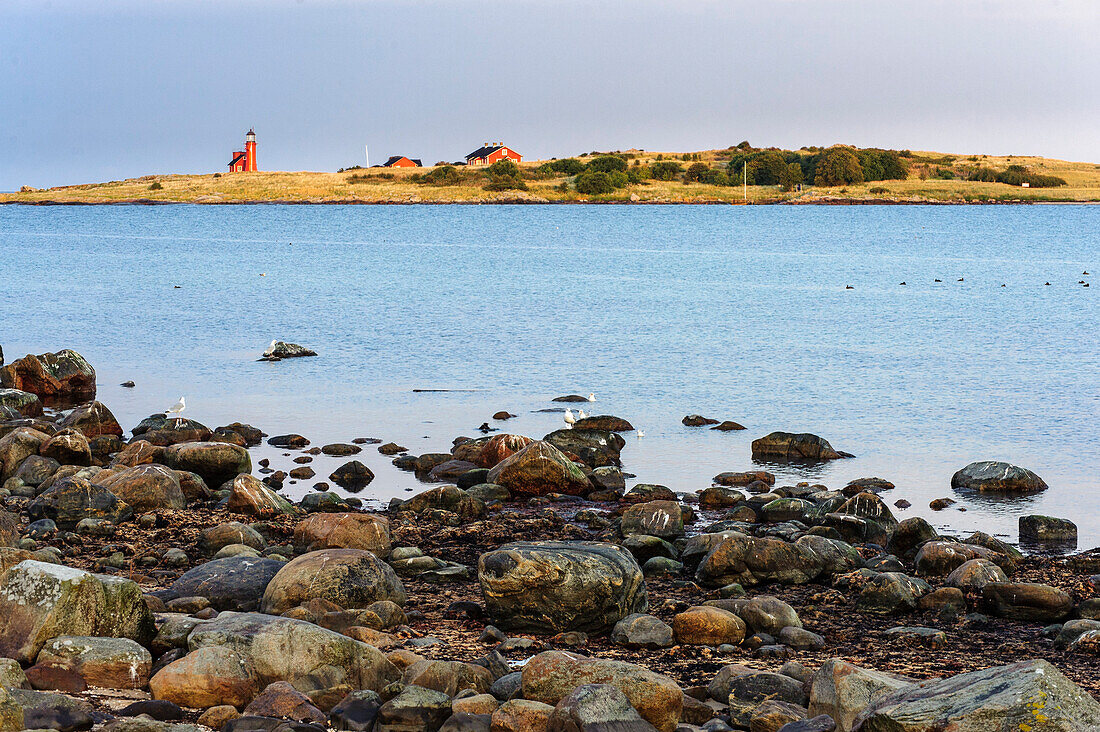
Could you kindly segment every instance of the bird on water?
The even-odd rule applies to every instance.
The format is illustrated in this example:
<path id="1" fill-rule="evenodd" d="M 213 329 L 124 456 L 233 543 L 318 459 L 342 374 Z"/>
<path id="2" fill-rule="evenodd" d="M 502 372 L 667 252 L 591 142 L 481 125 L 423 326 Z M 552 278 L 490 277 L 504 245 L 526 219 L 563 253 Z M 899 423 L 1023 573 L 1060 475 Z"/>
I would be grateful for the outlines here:
<path id="1" fill-rule="evenodd" d="M 596 398 L 594 393 L 590 393 L 587 398 L 587 402 L 592 402 L 596 401 Z"/>

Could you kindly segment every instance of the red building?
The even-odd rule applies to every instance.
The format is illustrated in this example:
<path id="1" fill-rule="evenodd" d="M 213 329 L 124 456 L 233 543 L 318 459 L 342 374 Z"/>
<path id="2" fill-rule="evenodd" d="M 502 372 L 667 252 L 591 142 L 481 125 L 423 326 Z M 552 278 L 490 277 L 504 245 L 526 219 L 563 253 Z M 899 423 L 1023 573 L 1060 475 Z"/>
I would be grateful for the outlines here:
<path id="1" fill-rule="evenodd" d="M 256 135 L 251 128 L 246 135 L 245 146 L 245 151 L 237 151 L 232 153 L 231 161 L 228 165 L 230 172 L 257 172 L 256 157 Z"/>
<path id="2" fill-rule="evenodd" d="M 399 168 L 414 167 L 423 167 L 421 159 L 413 159 L 403 156 L 391 156 L 383 165 L 382 167 L 395 167 Z"/>
<path id="3" fill-rule="evenodd" d="M 523 160 L 521 155 L 505 145 L 501 142 L 491 143 L 486 142 L 482 147 L 466 156 L 466 161 L 467 165 L 488 165 L 503 160 L 510 160 L 516 163 L 520 163 Z"/>

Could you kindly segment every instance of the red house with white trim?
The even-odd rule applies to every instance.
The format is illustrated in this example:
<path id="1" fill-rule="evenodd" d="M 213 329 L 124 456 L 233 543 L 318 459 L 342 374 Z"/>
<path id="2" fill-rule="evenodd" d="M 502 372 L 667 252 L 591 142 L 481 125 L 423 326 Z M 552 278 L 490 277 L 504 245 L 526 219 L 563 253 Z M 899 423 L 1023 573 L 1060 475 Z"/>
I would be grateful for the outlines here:
<path id="1" fill-rule="evenodd" d="M 405 156 L 391 156 L 381 167 L 399 168 L 410 167 L 422 167 L 422 163 L 421 159 L 412 159 Z"/>
<path id="2" fill-rule="evenodd" d="M 467 155 L 466 160 L 467 165 L 488 165 L 503 160 L 510 160 L 516 163 L 522 162 L 522 156 L 501 142 L 492 143 L 486 142 L 482 147 Z"/>

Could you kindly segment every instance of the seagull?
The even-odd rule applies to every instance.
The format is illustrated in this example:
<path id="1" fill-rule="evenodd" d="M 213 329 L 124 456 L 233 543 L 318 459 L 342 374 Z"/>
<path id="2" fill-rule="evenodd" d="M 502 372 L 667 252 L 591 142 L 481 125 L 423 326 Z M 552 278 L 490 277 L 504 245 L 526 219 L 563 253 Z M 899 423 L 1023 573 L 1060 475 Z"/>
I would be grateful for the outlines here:
<path id="1" fill-rule="evenodd" d="M 578 410 L 577 414 L 578 418 L 583 419 L 587 418 L 589 416 L 586 412 L 582 410 Z"/>
<path id="2" fill-rule="evenodd" d="M 596 401 L 596 398 L 594 393 L 590 393 L 587 398 L 587 402 L 592 402 Z"/>
<path id="3" fill-rule="evenodd" d="M 186 406 L 185 399 L 182 395 L 178 402 L 166 411 L 166 416 L 177 418 L 180 418 Z"/>
<path id="4" fill-rule="evenodd" d="M 277 342 L 277 340 L 273 339 L 263 354 L 263 357 L 271 357 L 274 353 Z"/>
<path id="5" fill-rule="evenodd" d="M 637 438 L 640 439 L 645 437 L 645 434 L 644 430 L 638 430 L 636 434 L 637 434 Z"/>
<path id="6" fill-rule="evenodd" d="M 563 419 L 570 429 L 571 429 L 576 421 L 576 419 L 572 412 L 571 408 L 567 408 Z"/>

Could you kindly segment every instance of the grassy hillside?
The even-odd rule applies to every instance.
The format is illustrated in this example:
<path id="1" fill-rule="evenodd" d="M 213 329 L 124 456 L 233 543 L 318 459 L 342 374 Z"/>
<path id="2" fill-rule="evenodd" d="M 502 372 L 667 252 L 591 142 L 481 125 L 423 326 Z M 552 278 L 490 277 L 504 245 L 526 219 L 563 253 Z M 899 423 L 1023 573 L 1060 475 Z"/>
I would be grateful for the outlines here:
<path id="1" fill-rule="evenodd" d="M 575 191 L 576 177 L 538 170 L 547 161 L 533 161 L 522 164 L 523 190 L 486 190 L 491 181 L 484 168 L 456 168 L 460 180 L 430 184 L 421 180 L 434 168 L 352 170 L 341 173 L 307 172 L 270 172 L 193 175 L 152 175 L 123 181 L 33 189 L 0 196 L 0 202 L 39 203 L 104 203 L 138 201 L 208 203 L 228 203 L 254 201 L 401 203 L 466 203 L 503 201 L 596 202 L 740 203 L 746 201 L 739 167 L 728 171 L 735 184 L 723 185 L 678 180 L 643 180 L 600 195 L 585 195 Z M 876 201 L 913 203 L 936 202 L 1100 202 L 1100 165 L 1034 157 L 966 155 L 915 152 L 906 154 L 909 178 L 832 186 L 805 184 L 801 190 L 783 191 L 776 185 L 748 185 L 747 198 L 750 203 Z M 728 159 L 738 151 L 714 150 L 691 153 L 662 153 L 632 150 L 620 153 L 630 165 L 650 166 L 661 161 L 676 161 L 685 169 L 698 162 L 713 170 L 725 171 Z M 1067 185 L 1050 188 L 1024 188 L 1003 183 L 963 180 L 975 167 L 997 171 L 1021 165 L 1033 174 L 1058 176 Z M 579 156 L 576 160 L 586 164 L 593 156 Z M 799 150 L 787 156 L 810 154 Z"/>

